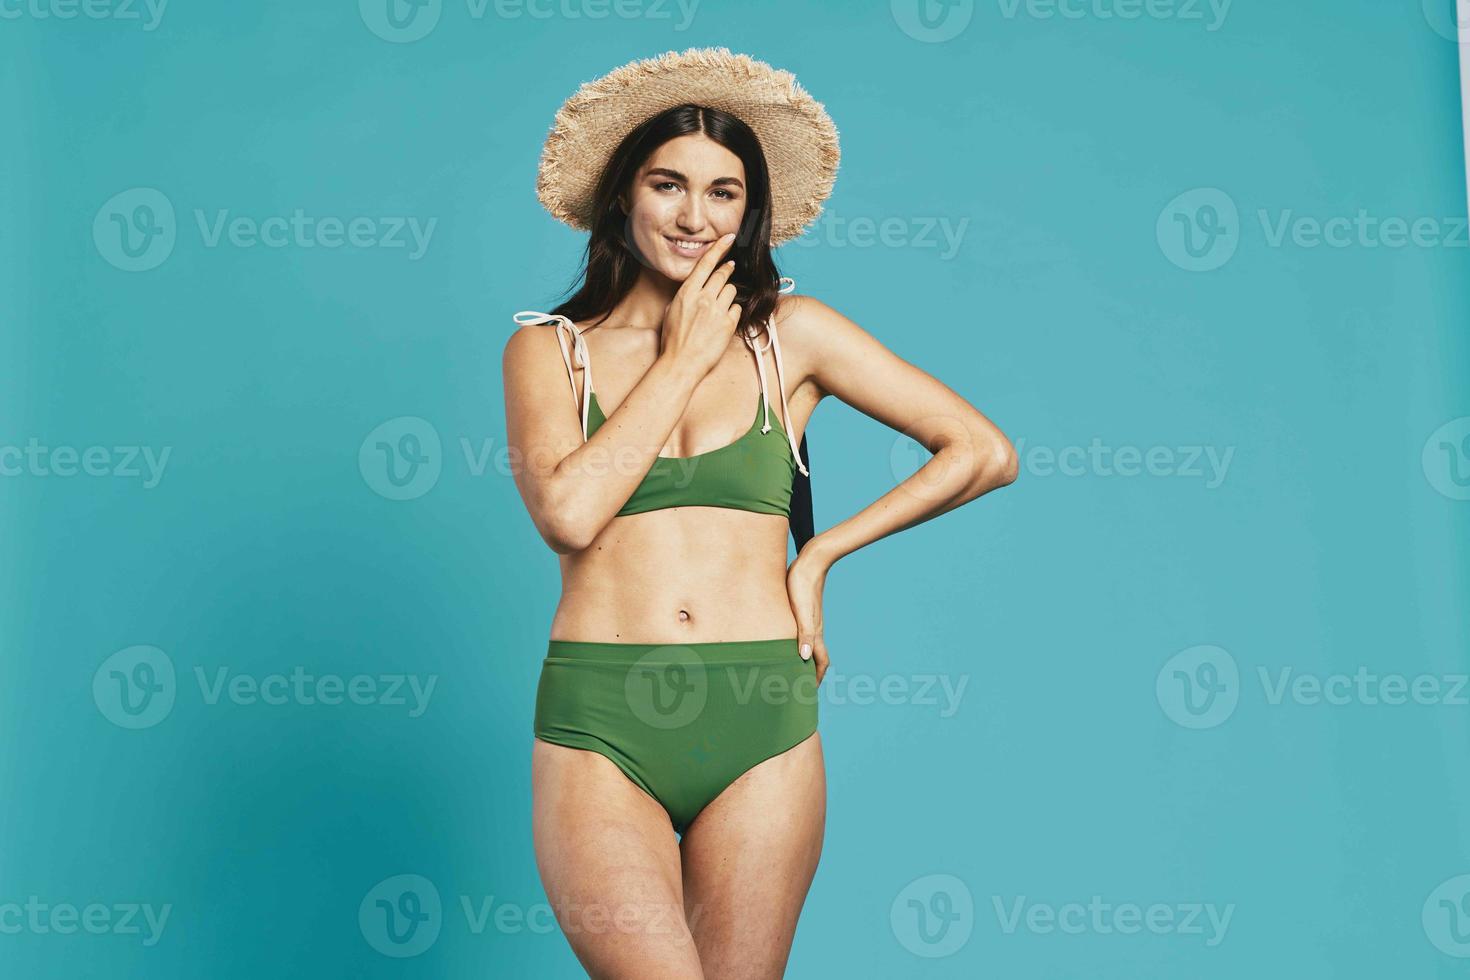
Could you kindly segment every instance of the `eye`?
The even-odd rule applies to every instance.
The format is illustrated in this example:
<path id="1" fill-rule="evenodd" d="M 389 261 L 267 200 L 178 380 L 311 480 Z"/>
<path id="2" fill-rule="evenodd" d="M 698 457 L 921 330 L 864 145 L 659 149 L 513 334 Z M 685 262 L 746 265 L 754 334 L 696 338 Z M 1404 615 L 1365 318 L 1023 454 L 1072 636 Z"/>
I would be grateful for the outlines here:
<path id="1" fill-rule="evenodd" d="M 735 198 L 733 194 L 724 188 L 718 188 L 716 192 L 724 195 L 724 200 L 734 200 Z"/>
<path id="2" fill-rule="evenodd" d="M 661 190 L 666 187 L 678 187 L 677 183 L 673 181 L 663 181 L 654 185 L 656 190 Z"/>

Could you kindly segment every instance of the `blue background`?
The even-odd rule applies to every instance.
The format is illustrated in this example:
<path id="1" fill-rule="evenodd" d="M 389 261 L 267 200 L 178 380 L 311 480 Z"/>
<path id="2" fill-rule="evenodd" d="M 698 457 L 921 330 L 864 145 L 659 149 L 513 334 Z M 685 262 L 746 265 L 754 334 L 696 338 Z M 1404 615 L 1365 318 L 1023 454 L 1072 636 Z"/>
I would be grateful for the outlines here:
<path id="1" fill-rule="evenodd" d="M 499 355 L 518 309 L 550 309 L 573 277 L 583 237 L 549 219 L 533 195 L 536 162 L 554 111 L 579 84 L 631 59 L 689 46 L 724 45 L 795 72 L 842 131 L 842 167 L 824 222 L 777 254 L 784 273 L 986 411 L 1023 452 L 1016 485 L 843 559 L 829 577 L 825 622 L 833 663 L 821 709 L 829 779 L 828 838 L 791 955 L 789 977 L 1463 977 L 1470 909 L 1447 910 L 1470 889 L 1467 706 L 1274 699 L 1260 675 L 1465 674 L 1468 377 L 1466 244 L 1392 247 L 1272 244 L 1282 217 L 1435 219 L 1448 235 L 1467 211 L 1455 47 L 1416 0 L 1236 0 L 1220 22 L 1206 5 L 1127 19 L 1107 0 L 1048 17 L 1040 5 L 960 4 L 931 36 L 908 3 L 715 2 L 592 18 L 593 4 L 476 9 L 448 0 L 395 37 L 380 3 L 170 3 L 160 19 L 38 17 L 38 1 L 1 22 L 0 446 L 107 447 L 107 476 L 12 465 L 0 487 L 0 902 L 172 906 L 162 937 L 0 930 L 7 977 L 575 977 L 583 974 L 548 918 L 531 851 L 529 773 L 533 692 L 560 580 L 506 473 Z M 809 425 L 818 531 L 867 506 L 919 462 L 909 440 L 830 399 Z M 429 708 L 209 699 L 195 673 L 259 678 L 300 668 L 315 675 L 435 675 Z M 198 221 L 292 215 L 435 221 L 427 247 L 210 244 Z M 1222 942 L 1205 932 L 1008 929 L 996 905 L 1053 908 L 1105 902 L 1234 908 Z M 420 874 L 442 897 L 438 937 L 414 958 L 384 956 L 357 914 L 382 881 Z M 113 654 L 140 645 L 177 676 L 167 716 L 133 730 L 108 696 Z M 135 216 L 145 187 L 175 209 L 173 250 L 130 272 L 111 215 Z M 956 712 L 918 697 L 857 703 L 852 677 L 918 686 L 928 674 L 966 685 Z M 399 492 L 375 455 L 382 440 L 422 455 L 419 483 Z M 1130 476 L 1084 449 L 1157 449 L 1168 466 Z M 127 446 L 171 452 L 154 485 L 122 467 Z M 1231 454 L 1222 480 L 1185 466 L 1193 446 Z M 519 916 L 476 932 L 460 898 Z M 1187 248 L 1203 240 L 1218 268 L 1190 272 Z M 893 221 L 886 243 L 850 223 Z M 1225 195 L 1239 219 L 1203 208 Z"/>

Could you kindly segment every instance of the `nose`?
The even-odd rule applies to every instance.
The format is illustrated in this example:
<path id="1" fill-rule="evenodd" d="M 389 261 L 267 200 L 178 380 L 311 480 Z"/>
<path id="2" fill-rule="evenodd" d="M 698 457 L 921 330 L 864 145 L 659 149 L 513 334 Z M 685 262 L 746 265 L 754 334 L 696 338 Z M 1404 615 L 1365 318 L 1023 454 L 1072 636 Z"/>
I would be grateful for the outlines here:
<path id="1" fill-rule="evenodd" d="M 676 219 L 682 231 L 690 233 L 698 233 L 705 227 L 707 220 L 704 203 L 698 195 L 685 194 L 677 212 Z"/>

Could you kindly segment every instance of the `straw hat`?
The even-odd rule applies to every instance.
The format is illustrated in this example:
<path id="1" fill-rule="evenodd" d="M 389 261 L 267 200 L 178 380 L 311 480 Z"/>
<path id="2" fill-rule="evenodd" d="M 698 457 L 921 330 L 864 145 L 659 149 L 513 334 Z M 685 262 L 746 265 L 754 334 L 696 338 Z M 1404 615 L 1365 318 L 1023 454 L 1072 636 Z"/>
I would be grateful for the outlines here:
<path id="1" fill-rule="evenodd" d="M 537 178 L 537 197 L 554 217 L 581 231 L 591 229 L 596 185 L 610 157 L 628 133 L 650 117 L 675 106 L 691 103 L 730 112 L 749 125 L 759 139 L 770 174 L 772 204 L 771 245 L 797 237 L 819 215 L 834 183 L 840 156 L 837 129 L 820 102 L 815 101 L 788 72 L 721 47 L 687 49 L 629 63 L 581 86 L 558 111 L 543 150 Z"/>

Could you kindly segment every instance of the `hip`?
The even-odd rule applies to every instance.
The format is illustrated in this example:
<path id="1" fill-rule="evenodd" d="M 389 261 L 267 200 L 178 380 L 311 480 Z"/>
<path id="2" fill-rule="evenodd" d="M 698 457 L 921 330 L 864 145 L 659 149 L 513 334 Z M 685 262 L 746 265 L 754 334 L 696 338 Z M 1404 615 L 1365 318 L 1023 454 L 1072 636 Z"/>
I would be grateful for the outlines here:
<path id="1" fill-rule="evenodd" d="M 549 640 L 538 683 L 536 710 L 539 725 L 545 719 L 574 715 L 583 721 L 634 724 L 641 728 L 667 730 L 690 726 L 703 727 L 737 717 L 793 719 L 815 725 L 817 702 L 815 662 L 800 657 L 796 636 L 768 639 L 662 643 Z"/>

